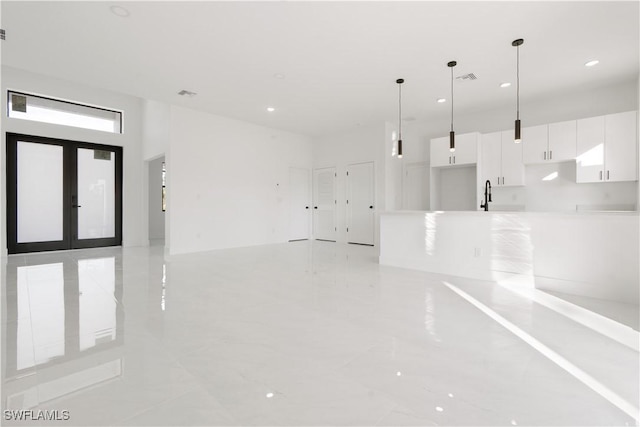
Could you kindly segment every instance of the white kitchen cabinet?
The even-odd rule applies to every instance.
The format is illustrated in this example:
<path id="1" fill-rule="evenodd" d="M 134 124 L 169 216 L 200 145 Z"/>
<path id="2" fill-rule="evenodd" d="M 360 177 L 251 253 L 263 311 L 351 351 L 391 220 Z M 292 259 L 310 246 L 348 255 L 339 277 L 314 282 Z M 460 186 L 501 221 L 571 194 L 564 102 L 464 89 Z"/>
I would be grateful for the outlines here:
<path id="1" fill-rule="evenodd" d="M 523 145 L 514 143 L 513 140 L 513 131 L 509 130 L 508 131 L 496 132 L 482 135 L 481 140 L 482 164 L 482 180 L 481 184 L 489 180 L 493 187 L 504 186 L 519 186 L 524 185 L 524 165 L 522 159 L 522 153 Z"/>
<path id="2" fill-rule="evenodd" d="M 450 153 L 449 146 L 449 136 L 445 137 L 435 138 L 431 140 L 430 154 L 431 162 L 431 167 L 444 167 L 466 165 L 477 163 L 479 134 L 480 133 L 474 132 L 473 133 L 461 134 L 455 136 L 455 151 Z"/>
<path id="3" fill-rule="evenodd" d="M 637 113 L 634 111 L 615 114 L 605 116 L 605 161 L 604 178 L 608 181 L 614 182 L 621 181 L 634 181 L 638 179 L 637 162 Z"/>
<path id="4" fill-rule="evenodd" d="M 577 146 L 576 169 L 576 182 L 580 183 L 595 182 L 601 182 L 603 177 L 604 163 L 605 116 L 595 117 L 577 120 Z"/>
<path id="5" fill-rule="evenodd" d="M 571 161 L 575 160 L 576 156 L 577 130 L 577 121 L 575 120 L 568 121 L 549 124 L 548 131 L 548 147 L 547 160 L 555 162 Z"/>
<path id="6" fill-rule="evenodd" d="M 576 183 L 633 181 L 638 179 L 637 170 L 637 111 L 620 113 L 578 120 L 577 129 Z"/>
<path id="7" fill-rule="evenodd" d="M 534 126 L 521 128 L 521 143 L 516 145 L 522 145 L 523 159 L 524 164 L 531 164 L 542 163 L 546 161 L 548 146 L 548 125 L 544 125 Z M 513 143 L 513 135 L 510 136 Z"/>
<path id="8" fill-rule="evenodd" d="M 522 129 L 523 160 L 524 164 L 536 164 L 574 160 L 576 156 L 576 120 L 530 127 Z"/>

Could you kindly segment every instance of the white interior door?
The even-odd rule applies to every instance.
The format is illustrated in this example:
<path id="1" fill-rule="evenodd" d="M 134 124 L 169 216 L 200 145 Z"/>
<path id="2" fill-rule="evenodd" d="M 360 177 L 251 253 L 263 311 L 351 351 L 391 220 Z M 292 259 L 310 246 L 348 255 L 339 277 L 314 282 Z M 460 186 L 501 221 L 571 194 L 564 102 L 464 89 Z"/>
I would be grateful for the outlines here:
<path id="1" fill-rule="evenodd" d="M 373 162 L 362 163 L 349 165 L 347 171 L 347 242 L 352 243 L 374 245 L 375 210 L 374 197 L 374 166 Z"/>
<path id="2" fill-rule="evenodd" d="M 336 171 L 335 167 L 327 168 L 315 169 L 313 179 L 313 201 L 314 199 L 313 210 L 314 238 L 320 240 L 336 241 Z"/>
<path id="3" fill-rule="evenodd" d="M 289 241 L 309 239 L 310 229 L 311 194 L 310 177 L 309 170 L 304 168 L 296 168 L 292 167 L 289 171 L 289 186 L 290 192 L 289 205 Z"/>
<path id="4" fill-rule="evenodd" d="M 404 209 L 411 210 L 429 210 L 429 194 L 428 190 L 429 186 L 429 168 L 427 162 L 418 162 L 414 163 L 408 164 L 405 169 L 404 186 L 403 184 L 404 194 Z"/>

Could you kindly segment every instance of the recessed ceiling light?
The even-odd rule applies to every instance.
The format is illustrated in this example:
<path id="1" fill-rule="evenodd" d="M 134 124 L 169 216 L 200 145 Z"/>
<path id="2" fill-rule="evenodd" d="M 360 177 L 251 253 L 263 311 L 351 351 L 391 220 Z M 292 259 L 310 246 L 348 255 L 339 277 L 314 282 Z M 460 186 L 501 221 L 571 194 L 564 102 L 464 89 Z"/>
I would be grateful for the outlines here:
<path id="1" fill-rule="evenodd" d="M 437 99 L 437 101 L 438 103 L 442 103 L 446 102 L 446 99 L 444 98 L 441 98 Z"/>
<path id="2" fill-rule="evenodd" d="M 275 108 L 273 107 L 268 107 L 265 109 L 269 112 L 274 112 L 275 110 Z"/>
<path id="3" fill-rule="evenodd" d="M 505 83 L 501 83 L 500 86 L 501 88 L 505 88 L 511 86 L 511 83 L 507 82 L 503 82 Z"/>
<path id="4" fill-rule="evenodd" d="M 110 7 L 111 12 L 117 16 L 122 17 L 128 17 L 130 16 L 130 12 L 126 9 L 123 7 L 115 5 L 114 5 Z"/>
<path id="5" fill-rule="evenodd" d="M 281 73 L 275 73 L 273 77 L 277 79 L 284 79 L 285 77 L 285 75 Z"/>
<path id="6" fill-rule="evenodd" d="M 586 62 L 584 65 L 587 67 L 591 67 L 597 65 L 599 62 L 599 60 L 593 60 Z"/>

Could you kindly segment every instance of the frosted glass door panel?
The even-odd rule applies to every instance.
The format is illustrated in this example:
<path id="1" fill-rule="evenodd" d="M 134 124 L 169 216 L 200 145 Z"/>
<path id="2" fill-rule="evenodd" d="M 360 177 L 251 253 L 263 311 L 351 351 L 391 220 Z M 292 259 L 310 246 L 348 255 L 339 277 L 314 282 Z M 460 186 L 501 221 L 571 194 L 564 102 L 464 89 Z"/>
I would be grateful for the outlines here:
<path id="1" fill-rule="evenodd" d="M 115 152 L 78 148 L 77 152 L 78 212 L 78 239 L 86 239 L 109 238 L 115 237 L 115 190 L 116 186 L 115 179 Z"/>
<path id="2" fill-rule="evenodd" d="M 18 141 L 17 146 L 17 243 L 24 243 L 52 241 L 63 241 L 63 146 Z"/>

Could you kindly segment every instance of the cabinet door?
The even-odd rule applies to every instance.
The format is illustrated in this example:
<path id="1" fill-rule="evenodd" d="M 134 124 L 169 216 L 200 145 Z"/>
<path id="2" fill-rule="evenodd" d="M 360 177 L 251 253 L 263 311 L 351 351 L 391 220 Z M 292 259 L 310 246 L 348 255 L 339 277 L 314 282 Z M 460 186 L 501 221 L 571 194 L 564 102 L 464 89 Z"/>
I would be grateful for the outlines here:
<path id="1" fill-rule="evenodd" d="M 513 132 L 510 130 L 501 133 L 502 137 L 502 178 L 501 185 L 506 186 L 520 186 L 525 184 L 525 167 L 522 159 L 524 146 L 523 143 L 517 144 L 513 142 Z"/>
<path id="2" fill-rule="evenodd" d="M 431 167 L 446 166 L 450 165 L 449 137 L 439 137 L 431 140 L 430 155 L 430 163 Z"/>
<path id="3" fill-rule="evenodd" d="M 524 164 L 533 164 L 546 162 L 548 158 L 548 125 L 541 125 L 539 126 L 535 126 L 522 128 L 521 133 L 522 141 L 521 139 L 523 157 L 522 157 Z M 511 133 L 510 138 L 513 143 L 513 136 Z"/>
<path id="4" fill-rule="evenodd" d="M 456 135 L 455 143 L 456 149 L 454 153 L 450 153 L 454 156 L 452 163 L 456 165 L 473 164 L 477 163 L 478 152 L 477 154 L 479 134 L 478 132 Z"/>
<path id="5" fill-rule="evenodd" d="M 576 120 L 549 124 L 548 132 L 549 146 L 548 159 L 555 162 L 560 162 L 564 161 L 575 160 L 576 155 L 577 124 Z"/>
<path id="6" fill-rule="evenodd" d="M 502 178 L 502 151 L 501 132 L 493 132 L 495 133 L 483 134 L 481 137 L 481 157 L 482 161 L 481 165 L 482 169 L 482 183 L 485 183 L 487 179 L 491 182 L 492 186 L 500 185 Z M 517 146 L 521 144 L 513 144 Z"/>
<path id="7" fill-rule="evenodd" d="M 637 180 L 637 136 L 636 111 L 622 113 L 609 115 L 605 116 L 605 162 L 604 179 L 607 181 L 632 181 Z"/>
<path id="8" fill-rule="evenodd" d="M 600 182 L 603 180 L 604 160 L 605 128 L 605 116 L 592 117 L 594 118 L 581 119 L 577 121 L 576 183 Z"/>

